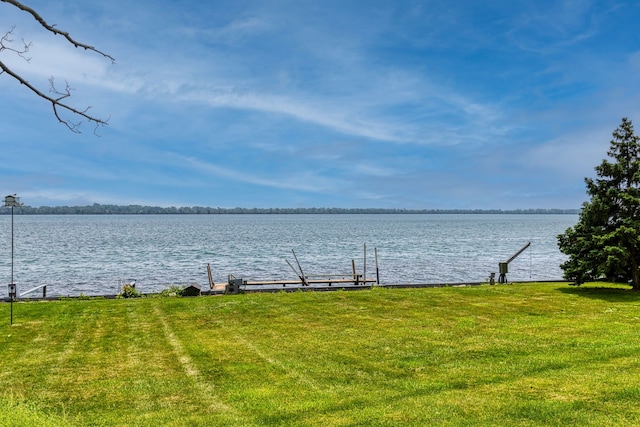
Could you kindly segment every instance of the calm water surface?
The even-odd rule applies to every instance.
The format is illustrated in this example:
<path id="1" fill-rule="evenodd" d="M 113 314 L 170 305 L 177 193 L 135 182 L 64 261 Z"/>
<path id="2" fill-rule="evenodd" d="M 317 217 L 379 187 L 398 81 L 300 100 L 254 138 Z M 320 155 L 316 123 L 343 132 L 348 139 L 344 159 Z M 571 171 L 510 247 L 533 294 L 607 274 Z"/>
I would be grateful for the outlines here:
<path id="1" fill-rule="evenodd" d="M 295 263 L 291 250 L 295 251 L 306 274 L 341 274 L 351 272 L 351 259 L 355 260 L 357 271 L 362 272 L 366 242 L 368 277 L 375 277 L 374 248 L 377 248 L 381 283 L 442 283 L 486 280 L 490 272 L 498 272 L 498 262 L 508 258 L 528 242 L 532 245 L 509 265 L 508 280 L 553 280 L 563 277 L 559 265 L 565 258 L 557 249 L 556 236 L 577 222 L 578 215 L 445 214 L 315 215 L 121 215 L 35 216 L 16 214 L 14 218 L 14 280 L 21 292 L 41 284 L 48 284 L 47 295 L 96 295 L 117 293 L 120 281 L 137 278 L 137 287 L 143 292 L 156 292 L 173 285 L 192 283 L 207 284 L 206 264 L 211 263 L 215 282 L 225 282 L 228 274 L 249 279 L 270 279 L 297 278 L 284 260 Z M 11 216 L 1 216 L 0 221 L 0 273 L 5 284 L 0 290 L 0 295 L 6 295 L 11 278 Z"/>

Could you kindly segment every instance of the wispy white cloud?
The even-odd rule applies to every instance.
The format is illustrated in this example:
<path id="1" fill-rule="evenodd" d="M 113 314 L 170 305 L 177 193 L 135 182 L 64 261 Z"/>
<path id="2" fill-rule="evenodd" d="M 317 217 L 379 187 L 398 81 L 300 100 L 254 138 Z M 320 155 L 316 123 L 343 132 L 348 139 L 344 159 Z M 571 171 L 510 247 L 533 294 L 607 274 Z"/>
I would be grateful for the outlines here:
<path id="1" fill-rule="evenodd" d="M 381 165 L 372 161 L 367 161 L 365 162 L 355 162 L 355 165 L 353 166 L 353 170 L 356 174 L 360 174 L 364 176 L 383 177 L 381 178 L 396 176 L 402 172 L 399 170 Z"/>
<path id="2" fill-rule="evenodd" d="M 324 192 L 340 186 L 339 180 L 317 175 L 310 171 L 292 173 L 288 176 L 281 176 L 275 178 L 257 174 L 245 169 L 233 169 L 221 166 L 194 158 L 182 157 L 181 162 L 196 170 L 203 172 L 210 177 L 217 177 L 272 188 L 295 190 L 310 192 Z"/>
<path id="3" fill-rule="evenodd" d="M 421 82 L 418 76 L 407 76 L 404 83 L 399 83 L 397 77 L 392 77 L 392 82 L 380 77 L 371 84 L 368 91 L 361 93 L 343 93 L 334 97 L 311 91 L 284 91 L 280 93 L 265 91 L 260 85 L 254 86 L 243 79 L 233 81 L 233 76 L 212 77 L 213 81 L 220 80 L 222 84 L 212 85 L 210 81 L 198 81 L 193 75 L 193 70 L 182 72 L 186 67 L 179 67 L 167 74 L 160 70 L 146 76 L 144 80 L 139 76 L 121 76 L 111 85 L 131 94 L 140 93 L 151 100 L 251 111 L 281 115 L 345 134 L 389 142 L 427 144 L 431 143 L 446 144 L 457 143 L 466 139 L 460 135 L 455 136 L 451 133 L 445 138 L 435 136 L 447 133 L 440 120 L 445 114 L 459 119 L 458 125 L 481 130 L 475 134 L 490 138 L 497 133 L 504 133 L 508 130 L 500 121 L 504 116 L 496 107 L 445 88 L 436 88 L 434 84 Z M 394 116 L 397 109 L 407 112 L 403 117 Z M 468 135 L 467 142 L 478 139 Z M 354 80 L 358 73 L 354 69 Z"/>
<path id="4" fill-rule="evenodd" d="M 597 34 L 598 26 L 603 11 L 594 0 L 564 0 L 556 2 L 531 3 L 530 7 L 522 11 L 519 16 L 511 21 L 511 27 L 508 33 L 508 39 L 522 50 L 536 52 L 550 52 L 576 44 L 593 37 Z"/>
<path id="5" fill-rule="evenodd" d="M 234 45 L 256 37 L 258 37 L 270 32 L 273 28 L 273 24 L 270 20 L 263 16 L 251 15 L 253 16 L 244 16 L 231 19 L 230 21 L 218 26 L 213 26 L 205 28 L 200 28 L 189 26 L 179 27 L 178 32 L 180 32 L 190 39 L 201 40 L 208 40 L 217 44 L 227 44 Z"/>

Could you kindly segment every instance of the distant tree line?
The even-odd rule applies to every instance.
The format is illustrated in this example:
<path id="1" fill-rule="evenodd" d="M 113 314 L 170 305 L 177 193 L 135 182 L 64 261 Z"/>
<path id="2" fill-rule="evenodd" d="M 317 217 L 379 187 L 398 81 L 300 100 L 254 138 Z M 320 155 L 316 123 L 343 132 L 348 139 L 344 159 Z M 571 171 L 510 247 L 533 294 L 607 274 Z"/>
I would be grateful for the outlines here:
<path id="1" fill-rule="evenodd" d="M 16 209 L 15 213 L 33 215 L 104 215 L 161 214 L 575 214 L 579 213 L 579 209 L 520 209 L 512 210 L 490 209 L 400 209 L 378 208 L 239 208 L 201 207 L 197 206 L 189 207 L 165 207 L 134 205 L 118 206 L 120 205 L 112 205 L 94 204 L 85 206 L 42 206 L 38 207 L 24 206 Z M 0 214 L 10 214 L 11 208 L 1 207 Z"/>

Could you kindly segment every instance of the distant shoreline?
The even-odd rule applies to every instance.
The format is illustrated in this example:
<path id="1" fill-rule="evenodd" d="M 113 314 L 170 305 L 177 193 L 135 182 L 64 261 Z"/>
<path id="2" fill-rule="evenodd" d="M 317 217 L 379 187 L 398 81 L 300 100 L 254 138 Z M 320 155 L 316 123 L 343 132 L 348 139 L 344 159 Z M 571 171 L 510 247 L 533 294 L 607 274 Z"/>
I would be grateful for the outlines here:
<path id="1" fill-rule="evenodd" d="M 404 209 L 382 208 L 242 208 L 238 207 L 234 208 L 204 207 L 195 206 L 189 207 L 165 207 L 134 205 L 108 205 L 95 204 L 83 206 L 42 206 L 38 207 L 24 206 L 15 209 L 14 213 L 30 215 L 149 215 L 156 214 L 205 215 L 220 214 L 224 215 L 251 214 L 387 214 L 578 214 L 580 209 L 515 209 L 511 210 L 493 209 Z M 11 207 L 0 207 L 0 215 L 11 214 Z"/>

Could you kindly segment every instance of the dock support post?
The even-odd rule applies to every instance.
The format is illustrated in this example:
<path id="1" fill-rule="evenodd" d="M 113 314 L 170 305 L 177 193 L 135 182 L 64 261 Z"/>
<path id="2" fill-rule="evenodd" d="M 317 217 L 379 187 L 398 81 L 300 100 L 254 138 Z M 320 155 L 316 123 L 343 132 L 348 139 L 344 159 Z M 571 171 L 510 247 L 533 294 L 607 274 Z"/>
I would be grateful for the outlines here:
<path id="1" fill-rule="evenodd" d="M 355 260 L 352 259 L 352 269 L 354 281 L 354 283 L 357 287 L 358 283 L 358 276 L 356 270 L 355 264 Z"/>
<path id="2" fill-rule="evenodd" d="M 208 262 L 207 267 L 208 278 L 209 282 L 210 290 L 213 290 L 215 285 L 213 280 L 211 268 L 209 263 Z"/>
<path id="3" fill-rule="evenodd" d="M 366 285 L 367 280 L 366 265 L 367 256 L 366 247 L 366 243 L 364 243 L 364 251 L 363 270 L 363 285 Z"/>
<path id="4" fill-rule="evenodd" d="M 379 274 L 378 259 L 377 248 L 374 248 L 375 259 L 376 271 L 376 284 L 379 285 L 380 283 Z"/>

